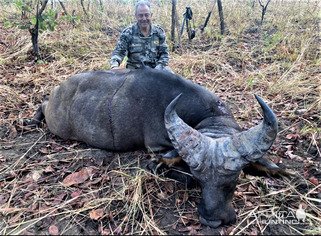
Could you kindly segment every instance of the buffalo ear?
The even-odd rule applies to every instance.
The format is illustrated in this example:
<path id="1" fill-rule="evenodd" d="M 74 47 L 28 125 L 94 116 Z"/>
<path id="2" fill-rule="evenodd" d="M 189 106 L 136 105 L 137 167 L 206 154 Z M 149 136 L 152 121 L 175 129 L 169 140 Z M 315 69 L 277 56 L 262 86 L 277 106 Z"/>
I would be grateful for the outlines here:
<path id="1" fill-rule="evenodd" d="M 289 172 L 288 172 L 285 167 L 277 165 L 268 159 L 264 157 L 254 162 L 252 162 L 243 169 L 244 174 L 247 174 L 255 176 L 271 176 L 275 177 L 286 176 L 293 174 Z"/>

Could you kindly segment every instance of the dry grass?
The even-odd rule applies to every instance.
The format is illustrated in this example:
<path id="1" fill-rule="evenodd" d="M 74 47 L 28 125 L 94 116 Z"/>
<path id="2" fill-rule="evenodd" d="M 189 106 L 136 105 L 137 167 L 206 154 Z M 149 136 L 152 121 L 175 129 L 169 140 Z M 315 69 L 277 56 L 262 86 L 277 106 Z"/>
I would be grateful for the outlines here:
<path id="1" fill-rule="evenodd" d="M 199 188 L 189 190 L 176 182 L 152 174 L 143 168 L 152 155 L 141 152 L 114 154 L 91 149 L 80 143 L 63 141 L 51 135 L 45 126 L 33 131 L 20 126 L 21 118 L 31 117 L 44 96 L 55 86 L 75 73 L 88 70 L 109 69 L 107 62 L 121 29 L 133 21 L 131 5 L 107 1 L 108 5 L 102 14 L 95 7 L 89 20 L 84 19 L 75 27 L 60 18 L 60 26 L 53 32 L 46 32 L 40 35 L 40 45 L 43 57 L 42 63 L 34 64 L 30 55 L 31 44 L 28 32 L 15 28 L 5 29 L 1 24 L 0 48 L 0 145 L 0 234 L 48 233 L 48 226 L 59 225 L 59 234 L 166 234 L 171 233 L 194 234 L 198 233 L 243 234 L 320 234 L 321 203 L 320 148 L 320 113 L 321 107 L 320 62 L 320 43 L 317 13 L 317 2 L 291 1 L 272 1 L 267 13 L 265 24 L 260 28 L 255 21 L 261 16 L 257 5 L 253 11 L 247 1 L 231 1 L 224 3 L 225 16 L 230 34 L 221 38 L 219 34 L 219 24 L 215 7 L 211 20 L 203 35 L 198 31 L 195 39 L 188 43 L 184 34 L 182 47 L 171 55 L 170 65 L 175 72 L 209 88 L 229 103 L 238 121 L 245 129 L 257 123 L 260 118 L 258 107 L 253 98 L 254 92 L 266 99 L 279 118 L 280 130 L 278 137 L 269 154 L 271 159 L 289 166 L 296 175 L 279 179 L 258 177 L 240 176 L 233 203 L 239 218 L 235 225 L 223 227 L 214 232 L 199 225 L 196 205 L 200 196 Z M 307 212 L 306 222 L 297 225 L 285 224 L 273 224 L 272 220 L 279 216 L 277 212 L 296 212 L 301 203 Z M 157 5 L 154 0 L 154 21 L 163 26 L 169 35 L 171 10 L 169 3 Z M 65 187 L 62 183 L 66 176 L 86 167 L 92 168 L 92 174 L 86 182 L 75 186 Z M 194 11 L 195 27 L 203 23 L 213 1 L 202 4 L 190 0 L 190 5 Z M 101 208 L 103 213 L 98 220 L 91 219 L 90 214 Z M 179 21 L 185 9 L 184 1 L 178 1 Z M 3 6 L 0 20 L 9 16 L 12 10 Z M 76 9 L 81 12 L 80 7 L 70 4 L 67 10 Z"/>

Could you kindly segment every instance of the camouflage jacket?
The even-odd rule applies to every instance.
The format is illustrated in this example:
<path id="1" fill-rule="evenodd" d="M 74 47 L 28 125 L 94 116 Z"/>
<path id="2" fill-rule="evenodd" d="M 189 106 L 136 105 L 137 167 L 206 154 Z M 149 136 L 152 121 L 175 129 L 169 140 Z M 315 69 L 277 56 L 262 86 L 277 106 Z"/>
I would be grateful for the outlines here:
<path id="1" fill-rule="evenodd" d="M 123 30 L 118 41 L 115 49 L 112 54 L 110 61 L 111 68 L 115 66 L 119 66 L 123 60 L 126 55 L 128 57 L 127 62 L 127 68 L 139 68 L 142 64 L 143 61 L 145 65 L 155 68 L 154 67 L 160 64 L 167 67 L 169 59 L 168 48 L 166 42 L 166 38 L 164 30 L 160 27 L 156 25 L 152 25 L 150 35 L 146 37 L 141 33 L 137 24 L 137 23 L 131 26 L 130 26 Z"/>

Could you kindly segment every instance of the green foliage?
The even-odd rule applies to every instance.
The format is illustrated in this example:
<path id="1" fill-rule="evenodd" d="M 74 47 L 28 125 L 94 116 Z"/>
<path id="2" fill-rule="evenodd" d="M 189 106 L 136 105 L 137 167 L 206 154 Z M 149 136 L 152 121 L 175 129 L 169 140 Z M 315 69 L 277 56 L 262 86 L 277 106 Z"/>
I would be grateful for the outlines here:
<path id="1" fill-rule="evenodd" d="M 27 8 L 27 4 L 24 4 L 26 3 L 22 0 L 17 0 L 13 1 L 14 6 L 19 10 L 21 11 L 24 9 L 22 8 Z"/>
<path id="2" fill-rule="evenodd" d="M 62 16 L 62 18 L 63 20 L 68 22 L 74 25 L 80 23 L 80 18 L 81 20 L 80 16 L 76 15 L 71 15 L 70 14 Z"/>
<path id="3" fill-rule="evenodd" d="M 18 27 L 21 29 L 28 29 L 33 27 L 36 23 L 36 6 L 32 6 L 31 2 L 22 0 L 15 0 L 12 2 L 16 10 L 20 12 L 24 12 L 24 19 L 19 19 L 18 15 L 14 15 L 16 16 L 14 18 L 10 18 L 4 19 L 4 26 L 7 28 L 14 27 Z M 48 30 L 53 31 L 57 25 L 56 16 L 57 12 L 55 10 L 51 9 L 46 9 L 39 18 L 39 31 L 42 32 Z"/>
<path id="4" fill-rule="evenodd" d="M 3 25 L 5 28 L 9 28 L 13 27 L 13 25 L 11 21 L 6 19 L 5 19 L 3 23 Z"/>
<path id="5" fill-rule="evenodd" d="M 305 125 L 304 125 L 300 131 L 301 134 L 304 135 L 310 135 L 321 134 L 321 128 L 316 127 L 315 124 L 310 123 Z"/>
<path id="6" fill-rule="evenodd" d="M 256 81 L 255 77 L 252 75 L 251 74 L 247 80 L 247 86 L 250 87 L 251 91 L 252 90 L 254 85 L 255 85 Z"/>
<path id="7" fill-rule="evenodd" d="M 48 9 L 47 11 L 43 13 L 39 19 L 39 31 L 42 32 L 47 30 L 54 31 L 54 30 L 57 25 L 58 24 L 56 20 L 56 16 L 57 12 L 56 11 L 52 9 Z M 31 19 L 31 22 L 34 26 L 36 23 L 36 16 L 33 16 Z"/>
<path id="8" fill-rule="evenodd" d="M 264 44 L 264 48 L 265 46 L 266 51 L 270 51 L 270 50 L 275 48 L 284 38 L 284 35 L 280 32 L 279 31 L 275 33 L 270 34 L 272 33 L 268 32 L 265 32 L 263 36 Z"/>

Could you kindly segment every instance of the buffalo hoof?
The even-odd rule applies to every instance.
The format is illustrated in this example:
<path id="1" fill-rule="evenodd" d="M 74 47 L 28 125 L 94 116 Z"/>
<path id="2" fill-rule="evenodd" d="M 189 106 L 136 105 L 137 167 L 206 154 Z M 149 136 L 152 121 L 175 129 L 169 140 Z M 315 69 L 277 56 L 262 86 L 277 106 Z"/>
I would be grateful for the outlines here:
<path id="1" fill-rule="evenodd" d="M 158 175 L 162 174 L 163 173 L 167 170 L 168 170 L 168 168 L 164 163 L 160 162 L 158 161 L 160 160 L 152 160 L 148 163 L 147 168 L 147 169 L 153 173 L 153 174 Z"/>
<path id="2" fill-rule="evenodd" d="M 24 126 L 34 127 L 38 127 L 40 125 L 41 121 L 33 119 L 23 119 L 22 124 Z"/>
<path id="3" fill-rule="evenodd" d="M 147 163 L 147 169 L 153 173 L 153 174 L 163 176 L 167 178 L 175 180 L 182 184 L 183 184 L 188 188 L 193 188 L 197 186 L 198 184 L 196 180 L 192 175 L 189 170 L 189 168 L 186 163 L 182 162 L 180 166 L 170 167 L 164 163 L 160 162 L 156 160 L 152 160 L 148 165 Z"/>
<path id="4" fill-rule="evenodd" d="M 161 162 L 165 164 L 170 167 L 177 165 L 179 165 L 182 160 L 182 159 L 179 155 L 177 151 L 175 149 L 173 150 L 172 150 L 162 155 L 160 159 L 159 158 L 159 162 Z"/>
<path id="5" fill-rule="evenodd" d="M 222 223 L 222 221 L 220 220 L 207 220 L 201 216 L 200 215 L 200 219 L 199 217 L 201 223 L 204 225 L 214 228 L 215 228 L 219 227 Z"/>

